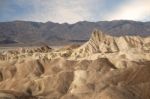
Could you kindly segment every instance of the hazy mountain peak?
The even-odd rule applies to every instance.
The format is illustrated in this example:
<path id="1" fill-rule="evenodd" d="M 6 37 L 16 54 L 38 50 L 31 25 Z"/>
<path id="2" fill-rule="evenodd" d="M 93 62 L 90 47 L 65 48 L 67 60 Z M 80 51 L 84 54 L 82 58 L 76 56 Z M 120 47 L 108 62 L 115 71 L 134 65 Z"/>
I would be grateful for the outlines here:
<path id="1" fill-rule="evenodd" d="M 0 25 L 0 39 L 2 38 L 4 39 L 11 38 L 11 40 L 14 40 L 21 43 L 27 43 L 27 44 L 32 42 L 33 43 L 43 42 L 48 43 L 54 43 L 54 40 L 56 44 L 61 43 L 70 43 L 70 41 L 76 42 L 77 41 L 78 42 L 88 40 L 91 34 L 91 33 L 95 28 L 100 30 L 110 35 L 118 36 L 127 35 L 136 35 L 145 36 L 150 35 L 150 23 L 148 22 L 139 22 L 127 20 L 117 20 L 113 21 L 105 21 L 93 22 L 83 21 L 72 24 L 68 24 L 66 23 L 62 24 L 50 22 L 43 23 L 37 22 L 23 21 L 5 22 L 1 22 Z"/>

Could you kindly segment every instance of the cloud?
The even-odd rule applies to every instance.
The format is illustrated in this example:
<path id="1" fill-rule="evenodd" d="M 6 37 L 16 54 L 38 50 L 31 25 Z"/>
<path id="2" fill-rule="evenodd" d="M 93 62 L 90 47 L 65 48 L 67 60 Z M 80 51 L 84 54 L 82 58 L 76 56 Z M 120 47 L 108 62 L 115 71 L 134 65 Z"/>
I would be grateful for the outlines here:
<path id="1" fill-rule="evenodd" d="M 103 19 L 110 20 L 116 20 L 120 19 L 131 20 L 137 20 L 141 21 L 148 20 L 149 17 L 150 19 L 149 15 L 150 17 L 150 0 L 131 0 L 128 2 L 124 3 L 124 4 L 117 7 L 116 10 L 112 11 L 109 14 L 105 15 Z"/>
<path id="2" fill-rule="evenodd" d="M 90 11 L 92 11 L 92 7 L 91 3 L 94 3 L 92 4 L 103 1 L 104 0 L 91 0 L 93 1 L 89 0 L 69 0 L 71 1 L 65 0 L 32 0 L 32 2 L 30 2 L 30 0 L 22 0 L 20 1 L 18 0 L 18 5 L 22 6 L 22 4 L 24 4 L 28 5 L 28 2 L 26 1 L 29 1 L 32 6 L 32 8 L 28 14 L 22 14 L 21 16 L 17 16 L 17 19 L 29 20 L 36 21 L 40 21 L 45 22 L 50 20 L 55 22 L 64 23 L 64 22 L 73 23 L 78 22 L 76 21 L 90 20 L 91 17 L 93 17 L 93 13 Z"/>
<path id="3" fill-rule="evenodd" d="M 21 20 L 32 21 L 45 22 L 50 21 L 62 23 L 68 22 L 66 23 L 74 23 L 80 21 L 85 21 L 83 20 L 91 21 L 110 20 L 126 19 L 135 20 L 149 20 L 150 18 L 150 9 L 149 4 L 150 6 L 150 0 L 101 0 L 0 0 L 0 21 L 4 21 Z"/>

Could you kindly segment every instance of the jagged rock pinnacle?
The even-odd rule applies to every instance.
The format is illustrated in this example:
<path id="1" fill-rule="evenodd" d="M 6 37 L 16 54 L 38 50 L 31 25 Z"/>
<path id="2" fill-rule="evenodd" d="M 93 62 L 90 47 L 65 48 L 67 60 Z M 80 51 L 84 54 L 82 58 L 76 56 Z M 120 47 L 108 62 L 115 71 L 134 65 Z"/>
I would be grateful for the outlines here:
<path id="1" fill-rule="evenodd" d="M 79 53 L 81 56 L 90 55 L 92 53 L 109 53 L 118 52 L 122 50 L 128 50 L 132 48 L 134 48 L 142 50 L 146 47 L 143 46 L 145 42 L 144 43 L 144 38 L 137 36 L 128 36 L 114 37 L 106 34 L 99 30 L 95 29 L 92 33 L 90 38 L 88 42 L 83 45 L 79 48 L 78 49 L 75 53 Z M 147 46 L 146 48 L 148 49 Z"/>

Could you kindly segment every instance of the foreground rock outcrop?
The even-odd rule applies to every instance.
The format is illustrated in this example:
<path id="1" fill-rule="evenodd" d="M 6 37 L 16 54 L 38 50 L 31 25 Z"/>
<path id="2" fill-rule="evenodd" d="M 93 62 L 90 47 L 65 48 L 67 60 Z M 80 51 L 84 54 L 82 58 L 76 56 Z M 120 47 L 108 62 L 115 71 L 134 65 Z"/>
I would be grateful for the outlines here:
<path id="1" fill-rule="evenodd" d="M 92 34 L 90 40 L 86 43 L 80 46 L 75 46 L 73 45 L 58 49 L 53 49 L 47 46 L 36 48 L 25 49 L 27 48 L 6 51 L 2 51 L 0 57 L 0 99 L 150 99 L 150 43 L 149 37 L 145 38 L 139 37 L 137 36 L 113 37 L 96 30 Z"/>

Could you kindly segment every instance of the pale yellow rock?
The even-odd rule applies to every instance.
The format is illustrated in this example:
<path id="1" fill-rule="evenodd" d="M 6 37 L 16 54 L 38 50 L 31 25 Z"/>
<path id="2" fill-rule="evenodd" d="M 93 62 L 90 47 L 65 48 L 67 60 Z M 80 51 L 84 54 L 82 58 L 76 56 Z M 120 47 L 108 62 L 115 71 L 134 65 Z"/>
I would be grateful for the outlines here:
<path id="1" fill-rule="evenodd" d="M 42 47 L 22 48 L 13 49 L 0 52 L 0 99 L 49 99 L 150 99 L 150 42 L 150 37 L 129 36 L 115 37 L 106 34 L 101 32 L 102 31 L 95 30 L 92 34 L 90 39 L 85 44 L 81 45 L 71 45 L 67 46 L 57 49 L 52 49 L 47 46 Z"/>

